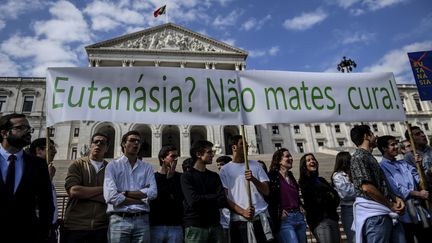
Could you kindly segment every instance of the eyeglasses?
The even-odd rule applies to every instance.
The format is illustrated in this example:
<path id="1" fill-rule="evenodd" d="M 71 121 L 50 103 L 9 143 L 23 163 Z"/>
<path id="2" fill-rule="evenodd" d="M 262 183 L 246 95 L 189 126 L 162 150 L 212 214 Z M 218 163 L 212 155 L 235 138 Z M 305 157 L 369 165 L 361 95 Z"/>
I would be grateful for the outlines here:
<path id="1" fill-rule="evenodd" d="M 34 128 L 30 127 L 32 126 L 24 125 L 17 125 L 19 126 L 14 126 L 9 129 L 12 130 L 20 130 L 20 131 L 33 133 L 34 132 Z"/>
<path id="2" fill-rule="evenodd" d="M 103 145 L 101 146 L 107 145 L 107 141 L 103 140 L 95 140 L 91 142 L 96 145 Z"/>

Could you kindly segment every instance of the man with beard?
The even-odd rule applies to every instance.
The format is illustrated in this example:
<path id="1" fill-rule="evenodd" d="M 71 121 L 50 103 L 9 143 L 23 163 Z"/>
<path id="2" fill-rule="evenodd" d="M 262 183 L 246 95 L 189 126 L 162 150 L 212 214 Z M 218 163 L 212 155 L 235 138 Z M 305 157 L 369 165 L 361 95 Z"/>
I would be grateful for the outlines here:
<path id="1" fill-rule="evenodd" d="M 0 233 L 2 241 L 15 242 L 19 243 L 26 242 L 47 242 L 52 221 L 54 208 L 51 187 L 51 183 L 48 171 L 47 163 L 42 159 L 29 154 L 23 151 L 23 147 L 29 145 L 31 141 L 31 135 L 34 130 L 30 125 L 24 114 L 13 114 L 5 115 L 0 118 L 0 133 L 2 141 L 0 148 L 0 167 L 1 171 L 0 190 Z"/>
<path id="2" fill-rule="evenodd" d="M 377 138 L 370 129 L 369 125 L 357 125 L 352 128 L 350 133 L 352 142 L 358 147 L 352 156 L 350 169 L 353 183 L 355 187 L 356 195 L 356 199 L 354 205 L 354 223 L 356 238 L 355 242 L 362 242 L 363 239 L 367 242 L 406 242 L 401 224 L 397 223 L 398 215 L 404 213 L 405 206 L 402 200 L 392 194 L 387 182 L 386 178 L 377 161 L 371 153 L 376 146 L 376 142 Z"/>
<path id="3" fill-rule="evenodd" d="M 141 138 L 139 132 L 135 131 L 129 131 L 122 137 L 121 148 L 124 155 L 118 159 L 114 160 L 107 165 L 105 172 L 105 176 L 103 189 L 104 193 L 104 197 L 108 205 L 107 213 L 110 215 L 110 219 L 108 233 L 109 242 L 113 243 L 128 242 L 141 242 L 146 243 L 150 242 L 150 232 L 149 219 L 148 215 L 150 210 L 149 201 L 157 197 L 157 188 L 154 173 L 151 165 L 138 159 L 138 154 L 141 144 Z"/>
<path id="4" fill-rule="evenodd" d="M 104 160 L 104 156 L 108 149 L 109 145 L 109 138 L 106 134 L 100 133 L 95 133 L 91 138 L 89 155 L 76 160 L 69 166 L 67 175 L 65 181 L 65 188 L 70 198 L 65 211 L 64 230 L 62 238 L 64 243 L 76 243 L 80 242 L 95 243 L 107 243 L 107 238 L 108 218 L 106 214 L 107 205 L 103 197 L 103 186 L 105 170 L 108 162 Z"/>

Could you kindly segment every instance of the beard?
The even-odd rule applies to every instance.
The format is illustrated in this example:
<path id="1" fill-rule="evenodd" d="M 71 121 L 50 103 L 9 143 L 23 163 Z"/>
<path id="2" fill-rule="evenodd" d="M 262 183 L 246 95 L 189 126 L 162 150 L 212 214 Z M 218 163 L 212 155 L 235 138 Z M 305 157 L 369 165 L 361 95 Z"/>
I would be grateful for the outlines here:
<path id="1" fill-rule="evenodd" d="M 31 139 L 27 139 L 24 137 L 28 135 L 24 135 L 20 137 L 12 135 L 9 135 L 7 138 L 8 144 L 16 148 L 21 149 L 26 146 L 30 144 L 31 143 Z"/>

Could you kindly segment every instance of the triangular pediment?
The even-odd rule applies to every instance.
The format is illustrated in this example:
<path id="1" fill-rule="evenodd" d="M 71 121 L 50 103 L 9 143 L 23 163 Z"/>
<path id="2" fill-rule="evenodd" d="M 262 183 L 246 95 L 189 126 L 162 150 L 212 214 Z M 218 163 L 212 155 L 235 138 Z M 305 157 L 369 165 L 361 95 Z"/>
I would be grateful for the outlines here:
<path id="1" fill-rule="evenodd" d="M 211 38 L 177 25 L 170 23 L 168 23 L 129 34 L 105 41 L 94 44 L 86 47 L 86 51 L 93 50 L 126 50 L 158 52 L 176 52 L 211 53 L 230 54 L 243 55 L 247 56 L 247 52 Z"/>

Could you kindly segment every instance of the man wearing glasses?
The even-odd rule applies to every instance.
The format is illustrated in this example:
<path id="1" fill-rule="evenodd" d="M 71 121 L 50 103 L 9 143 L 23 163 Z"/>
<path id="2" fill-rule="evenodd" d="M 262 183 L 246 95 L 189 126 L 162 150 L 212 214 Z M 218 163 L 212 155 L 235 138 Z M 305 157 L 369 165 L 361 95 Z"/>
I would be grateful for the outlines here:
<path id="1" fill-rule="evenodd" d="M 8 239 L 8 242 L 47 242 L 52 221 L 54 208 L 51 187 L 51 182 L 49 177 L 47 163 L 43 159 L 30 155 L 23 151 L 23 147 L 29 145 L 31 141 L 31 135 L 35 129 L 30 127 L 29 123 L 25 115 L 14 113 L 0 117 L 0 134 L 1 138 L 0 155 L 0 168 L 1 172 L 0 187 L 0 230 L 2 241 Z"/>
<path id="2" fill-rule="evenodd" d="M 107 242 L 107 238 L 108 218 L 106 214 L 107 206 L 103 197 L 103 185 L 105 169 L 108 162 L 104 160 L 104 156 L 108 149 L 109 142 L 109 138 L 106 134 L 100 133 L 95 133 L 91 139 L 90 150 L 89 155 L 78 159 L 72 163 L 68 169 L 67 176 L 65 180 L 65 188 L 70 198 L 66 207 L 64 223 L 65 229 L 62 236 L 63 242 L 69 243 L 78 242 L 89 242 L 102 243 Z"/>
<path id="3" fill-rule="evenodd" d="M 105 174 L 104 187 L 104 197 L 108 205 L 108 213 L 110 218 L 108 238 L 111 243 L 130 242 L 141 242 L 146 243 L 150 242 L 150 230 L 148 214 L 150 210 L 149 204 L 149 200 L 156 198 L 157 194 L 156 182 L 151 165 L 137 158 L 141 145 L 141 138 L 139 132 L 135 131 L 129 131 L 122 137 L 121 148 L 124 155 L 108 164 Z"/>

